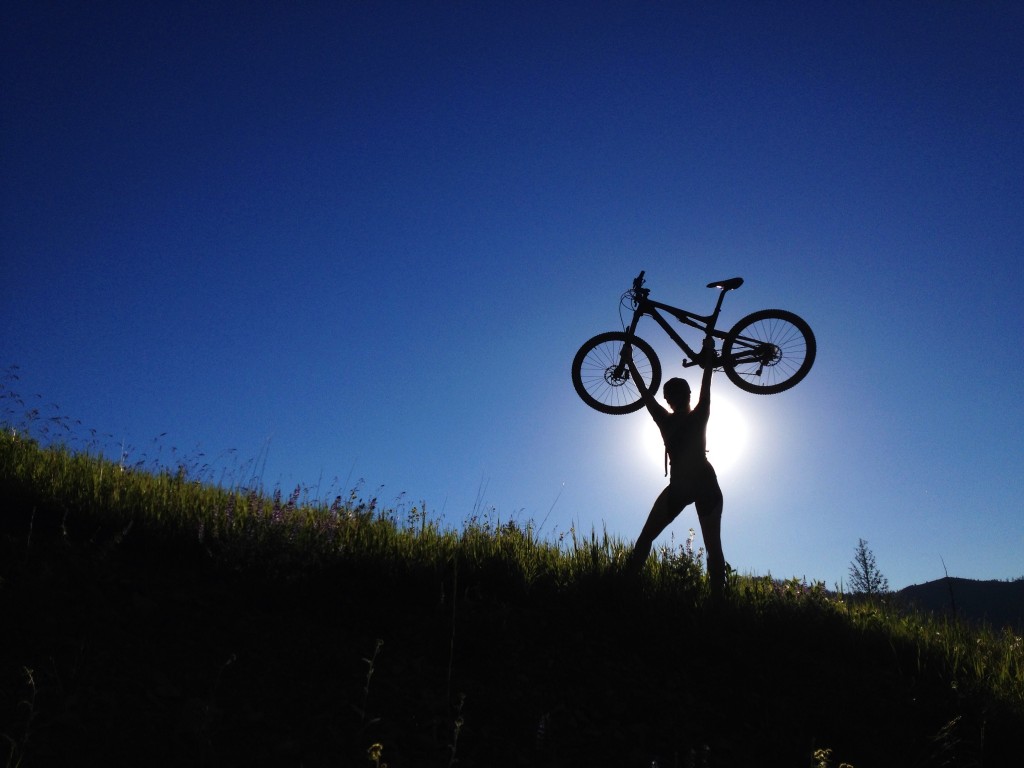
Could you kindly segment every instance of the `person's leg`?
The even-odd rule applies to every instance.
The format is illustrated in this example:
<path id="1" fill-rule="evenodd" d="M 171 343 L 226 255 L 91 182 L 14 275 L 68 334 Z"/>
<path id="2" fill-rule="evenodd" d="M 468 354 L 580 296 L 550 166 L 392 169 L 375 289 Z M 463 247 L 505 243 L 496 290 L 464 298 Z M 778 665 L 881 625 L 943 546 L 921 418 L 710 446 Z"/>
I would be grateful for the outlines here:
<path id="1" fill-rule="evenodd" d="M 681 493 L 670 484 L 657 498 L 639 536 L 636 541 L 628 563 L 629 569 L 636 572 L 641 570 L 649 555 L 654 541 L 661 533 L 678 515 L 682 510 L 687 502 Z"/>
<path id="2" fill-rule="evenodd" d="M 716 480 L 712 480 L 700 495 L 695 504 L 707 555 L 707 566 L 712 595 L 720 598 L 725 585 L 725 560 L 721 540 L 721 522 L 723 507 L 723 496 Z"/>

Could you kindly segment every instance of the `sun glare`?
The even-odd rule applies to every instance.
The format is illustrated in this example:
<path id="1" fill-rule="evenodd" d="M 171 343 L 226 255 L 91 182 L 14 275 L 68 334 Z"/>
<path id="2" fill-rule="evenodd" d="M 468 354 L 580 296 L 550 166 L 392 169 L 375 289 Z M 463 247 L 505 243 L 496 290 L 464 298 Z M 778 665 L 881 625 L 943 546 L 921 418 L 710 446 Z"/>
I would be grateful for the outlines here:
<path id="1" fill-rule="evenodd" d="M 708 458 L 720 476 L 731 472 L 741 460 L 747 446 L 749 431 L 746 420 L 739 408 L 729 398 L 713 393 L 711 412 L 707 433 Z M 644 417 L 640 438 L 643 444 L 644 452 L 656 466 L 664 466 L 664 446 L 658 428 L 645 412 L 641 412 Z"/>

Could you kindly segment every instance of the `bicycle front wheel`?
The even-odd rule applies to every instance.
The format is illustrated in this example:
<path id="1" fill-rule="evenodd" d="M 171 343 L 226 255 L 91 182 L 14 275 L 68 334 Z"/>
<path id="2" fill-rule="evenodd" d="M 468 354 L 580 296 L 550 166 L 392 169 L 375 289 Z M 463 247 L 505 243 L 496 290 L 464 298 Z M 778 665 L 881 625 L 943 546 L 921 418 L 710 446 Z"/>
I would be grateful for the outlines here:
<path id="1" fill-rule="evenodd" d="M 808 373 L 816 357 L 816 340 L 808 324 L 798 316 L 785 310 L 769 309 L 753 313 L 743 318 L 728 332 L 723 345 L 721 362 L 727 376 L 736 386 L 750 393 L 766 395 L 788 390 L 801 381 Z"/>
<path id="2" fill-rule="evenodd" d="M 572 362 L 572 380 L 577 393 L 588 406 L 606 414 L 621 415 L 636 411 L 643 407 L 642 396 L 630 372 L 625 366 L 627 359 L 622 353 L 628 344 L 634 364 L 647 389 L 653 393 L 657 391 L 662 375 L 660 362 L 653 349 L 646 341 L 623 332 L 606 332 L 593 337 L 582 345 Z"/>

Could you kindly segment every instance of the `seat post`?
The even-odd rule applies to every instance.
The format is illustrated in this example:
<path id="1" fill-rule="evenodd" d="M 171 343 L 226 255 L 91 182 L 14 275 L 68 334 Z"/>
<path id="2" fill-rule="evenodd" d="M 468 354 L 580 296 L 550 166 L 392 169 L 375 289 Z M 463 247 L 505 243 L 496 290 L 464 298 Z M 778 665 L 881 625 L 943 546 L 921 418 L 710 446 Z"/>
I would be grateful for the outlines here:
<path id="1" fill-rule="evenodd" d="M 712 314 L 712 326 L 716 325 L 718 316 L 722 306 L 726 292 L 733 289 L 738 288 L 744 283 L 743 279 L 739 277 L 708 284 L 707 288 L 718 288 L 720 291 L 714 312 Z"/>
<path id="2" fill-rule="evenodd" d="M 717 326 L 717 320 L 726 294 L 728 290 L 727 288 L 722 288 L 719 293 L 715 308 L 712 314 L 712 324 Z"/>

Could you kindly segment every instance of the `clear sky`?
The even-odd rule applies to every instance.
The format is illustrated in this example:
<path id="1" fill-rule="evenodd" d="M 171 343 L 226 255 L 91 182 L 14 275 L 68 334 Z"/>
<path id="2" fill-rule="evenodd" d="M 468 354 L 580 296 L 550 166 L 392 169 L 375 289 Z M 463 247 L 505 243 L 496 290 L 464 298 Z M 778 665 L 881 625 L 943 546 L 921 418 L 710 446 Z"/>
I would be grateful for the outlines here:
<path id="1" fill-rule="evenodd" d="M 866 539 L 894 588 L 950 575 L 982 579 L 1024 576 L 1024 311 L 1024 5 L 1015 0 L 900 2 L 204 2 L 6 3 L 0 26 L 0 367 L 21 366 L 15 389 L 95 430 L 115 458 L 123 443 L 137 461 L 199 456 L 236 481 L 257 467 L 265 486 L 329 496 L 352 489 L 405 509 L 420 502 L 454 528 L 475 513 L 536 524 L 544 536 L 593 528 L 632 541 L 663 483 L 660 448 L 645 413 L 611 417 L 586 408 L 571 386 L 570 361 L 583 340 L 619 326 L 618 299 L 638 270 L 646 269 L 653 297 L 695 310 L 711 310 L 710 281 L 741 275 L 747 283 L 726 298 L 723 326 L 759 308 L 784 307 L 806 318 L 818 336 L 818 360 L 807 379 L 790 392 L 764 397 L 744 393 L 716 374 L 712 421 L 733 424 L 711 449 L 725 495 L 723 541 L 727 560 L 739 572 L 843 580 L 859 537 Z M 669 376 L 680 374 L 679 358 L 652 323 L 646 328 Z M 671 528 L 677 545 L 697 522 L 691 507 Z"/>

